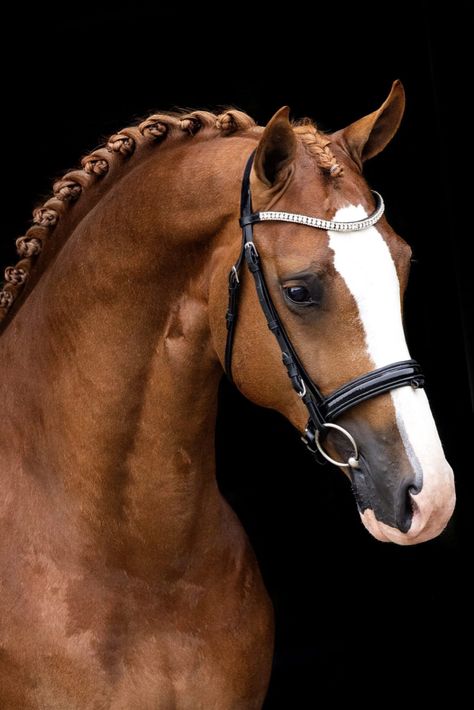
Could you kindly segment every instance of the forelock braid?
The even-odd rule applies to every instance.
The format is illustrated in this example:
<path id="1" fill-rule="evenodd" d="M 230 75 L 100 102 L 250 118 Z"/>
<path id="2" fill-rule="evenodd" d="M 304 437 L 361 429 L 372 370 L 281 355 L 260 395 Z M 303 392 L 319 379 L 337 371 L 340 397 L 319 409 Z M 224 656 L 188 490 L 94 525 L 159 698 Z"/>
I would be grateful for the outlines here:
<path id="1" fill-rule="evenodd" d="M 322 171 L 327 173 L 331 177 L 335 178 L 343 176 L 343 169 L 332 152 L 329 147 L 331 142 L 328 137 L 319 131 L 311 119 L 306 118 L 295 123 L 293 127 L 295 132 L 301 139 L 303 144 L 310 153 L 315 156 L 317 162 Z"/>

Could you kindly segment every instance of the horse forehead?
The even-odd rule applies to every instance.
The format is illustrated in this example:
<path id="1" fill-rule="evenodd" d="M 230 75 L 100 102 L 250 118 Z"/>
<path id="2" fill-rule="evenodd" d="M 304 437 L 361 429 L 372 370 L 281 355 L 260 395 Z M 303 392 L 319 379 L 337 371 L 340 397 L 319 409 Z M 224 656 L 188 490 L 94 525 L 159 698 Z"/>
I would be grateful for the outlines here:
<path id="1" fill-rule="evenodd" d="M 329 220 L 348 221 L 356 221 L 368 217 L 374 211 L 374 197 L 370 188 L 363 176 L 344 164 L 344 177 L 333 179 L 328 179 L 314 161 L 303 161 L 298 164 L 291 178 L 284 191 L 271 206 L 264 209 L 283 211 Z"/>
<path id="2" fill-rule="evenodd" d="M 270 248 L 268 254 L 272 253 L 284 268 L 300 266 L 304 260 L 308 268 L 317 272 L 334 274 L 338 269 L 334 268 L 336 261 L 345 260 L 345 270 L 367 272 L 377 268 L 382 260 L 387 268 L 397 268 L 399 245 L 408 246 L 389 229 L 386 224 L 380 222 L 366 230 L 329 231 L 304 224 L 289 222 L 268 222 L 263 229 L 262 238 L 266 232 L 271 237 L 263 240 Z M 338 199 L 344 205 L 338 208 L 334 206 L 332 198 L 328 197 L 324 207 L 317 202 L 305 209 L 301 201 L 288 203 L 288 210 L 279 204 L 278 210 L 309 217 L 314 217 L 341 222 L 359 221 L 370 216 L 372 209 L 361 204 L 358 197 L 355 204 L 348 204 L 347 198 Z M 262 228 L 256 225 L 257 231 Z"/>
<path id="3" fill-rule="evenodd" d="M 329 245 L 334 254 L 334 265 L 356 302 L 360 320 L 364 328 L 368 348 L 376 366 L 381 367 L 391 361 L 402 360 L 409 357 L 406 347 L 401 318 L 400 284 L 395 261 L 387 243 L 376 224 L 367 229 L 354 233 L 329 232 Z M 337 213 L 338 220 L 344 221 L 363 218 L 367 212 L 359 205 L 342 208 Z"/>
<path id="4" fill-rule="evenodd" d="M 387 281 L 392 281 L 396 276 L 396 266 L 389 239 L 390 232 L 384 229 L 379 222 L 370 227 L 359 231 L 328 231 L 328 245 L 333 255 L 334 262 L 338 271 L 343 272 L 352 280 L 357 280 L 362 283 L 368 272 L 373 272 L 370 283 Z M 335 211 L 334 221 L 347 222 L 362 220 L 370 216 L 368 211 L 362 204 L 346 204 Z"/>

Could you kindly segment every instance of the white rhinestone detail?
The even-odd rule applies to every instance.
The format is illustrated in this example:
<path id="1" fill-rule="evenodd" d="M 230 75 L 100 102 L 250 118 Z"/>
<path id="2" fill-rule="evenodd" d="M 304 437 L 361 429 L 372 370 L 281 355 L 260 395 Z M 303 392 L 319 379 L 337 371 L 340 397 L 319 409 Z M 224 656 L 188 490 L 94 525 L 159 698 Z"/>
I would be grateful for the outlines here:
<path id="1" fill-rule="evenodd" d="M 351 222 L 343 222 L 326 220 L 314 217 L 293 213 L 273 211 L 267 211 L 257 212 L 259 221 L 277 221 L 298 223 L 319 229 L 337 231 L 358 231 L 366 229 L 372 226 L 378 222 L 384 213 L 385 207 L 382 197 L 378 192 L 372 190 L 377 202 L 377 207 L 371 216 L 365 219 Z"/>

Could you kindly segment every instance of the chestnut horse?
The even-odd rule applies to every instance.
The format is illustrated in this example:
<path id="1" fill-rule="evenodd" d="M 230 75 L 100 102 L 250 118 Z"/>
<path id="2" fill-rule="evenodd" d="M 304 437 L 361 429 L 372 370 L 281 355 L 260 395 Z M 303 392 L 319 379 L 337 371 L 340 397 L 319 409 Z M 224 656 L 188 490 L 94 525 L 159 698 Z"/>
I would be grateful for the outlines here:
<path id="1" fill-rule="evenodd" d="M 1 709 L 222 710 L 261 708 L 270 675 L 273 640 L 272 609 L 254 556 L 240 522 L 220 494 L 215 481 L 214 442 L 218 385 L 222 376 L 226 336 L 227 276 L 240 250 L 239 197 L 243 168 L 256 148 L 251 184 L 255 208 L 282 210 L 344 221 L 362 219 L 373 211 L 373 197 L 361 173 L 362 163 L 381 151 L 398 129 L 404 106 L 403 86 L 397 81 L 381 108 L 332 135 L 324 135 L 308 120 L 292 125 L 284 108 L 262 129 L 241 112 L 154 115 L 136 127 L 124 129 L 54 186 L 54 197 L 34 212 L 34 226 L 16 242 L 22 261 L 6 270 L 0 304 L 4 317 L 0 341 L 2 406 L 0 528 L 0 705 Z M 355 233 L 325 231 L 298 224 L 256 224 L 255 234 L 269 289 L 285 327 L 308 372 L 326 394 L 352 378 L 408 356 L 401 320 L 401 300 L 409 275 L 410 249 L 382 218 L 376 225 Z M 338 419 L 357 440 L 364 462 L 353 481 L 364 526 L 379 540 L 413 545 L 441 533 L 454 509 L 454 486 L 424 391 L 403 387 L 355 406 Z M 276 342 L 266 325 L 250 274 L 244 270 L 231 371 L 238 389 L 254 402 L 280 411 L 299 431 L 305 428 L 306 414 L 287 377 Z M 340 442 L 329 435 L 326 445 L 334 457 L 340 454 Z"/>

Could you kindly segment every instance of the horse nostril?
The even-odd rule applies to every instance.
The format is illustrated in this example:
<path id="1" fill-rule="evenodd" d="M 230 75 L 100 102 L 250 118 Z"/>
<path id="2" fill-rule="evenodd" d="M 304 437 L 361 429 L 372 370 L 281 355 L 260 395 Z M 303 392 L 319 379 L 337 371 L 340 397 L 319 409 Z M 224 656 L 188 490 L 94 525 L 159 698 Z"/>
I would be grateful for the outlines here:
<path id="1" fill-rule="evenodd" d="M 413 517 L 414 508 L 411 496 L 420 492 L 420 489 L 413 482 L 401 486 L 400 491 L 400 495 L 397 514 L 396 516 L 397 526 L 400 531 L 406 533 L 410 529 Z"/>
<path id="2" fill-rule="evenodd" d="M 352 487 L 358 508 L 361 514 L 367 509 L 373 510 L 376 520 L 398 529 L 401 533 L 408 533 L 412 525 L 412 521 L 418 510 L 416 495 L 421 492 L 422 483 L 417 477 L 415 471 L 401 471 L 395 467 L 381 466 L 377 460 L 378 466 L 371 467 L 369 459 L 360 452 L 360 468 L 350 468 Z"/>

